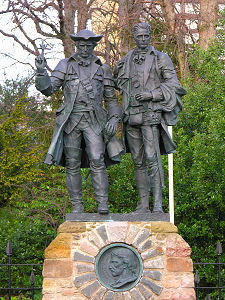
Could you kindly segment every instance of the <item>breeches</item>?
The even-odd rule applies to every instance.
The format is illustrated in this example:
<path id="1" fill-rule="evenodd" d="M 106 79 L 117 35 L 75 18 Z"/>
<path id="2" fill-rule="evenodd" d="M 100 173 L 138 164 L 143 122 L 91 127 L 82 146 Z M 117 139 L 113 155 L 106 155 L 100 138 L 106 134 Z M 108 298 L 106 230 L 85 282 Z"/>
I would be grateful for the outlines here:
<path id="1" fill-rule="evenodd" d="M 146 162 L 150 163 L 151 165 L 151 162 L 155 162 L 156 158 L 156 150 L 155 150 L 153 134 L 152 126 L 148 125 L 130 126 L 132 125 L 127 124 L 126 127 L 126 136 L 130 151 L 131 151 L 131 155 L 135 166 L 135 169 L 142 169 L 146 167 Z M 157 127 L 157 134 L 159 137 L 159 131 Z"/>
<path id="2" fill-rule="evenodd" d="M 85 150 L 88 156 L 90 163 L 90 169 L 93 171 L 106 169 L 105 168 L 104 158 L 105 146 L 102 135 L 97 135 L 90 126 L 90 125 L 83 116 L 82 118 L 76 127 L 67 135 L 64 131 L 63 141 L 64 145 L 63 146 L 65 156 L 66 164 L 67 169 L 72 167 L 74 169 L 79 170 L 81 163 L 81 156 L 82 152 L 81 147 L 82 135 L 85 142 L 85 146 L 86 146 Z"/>

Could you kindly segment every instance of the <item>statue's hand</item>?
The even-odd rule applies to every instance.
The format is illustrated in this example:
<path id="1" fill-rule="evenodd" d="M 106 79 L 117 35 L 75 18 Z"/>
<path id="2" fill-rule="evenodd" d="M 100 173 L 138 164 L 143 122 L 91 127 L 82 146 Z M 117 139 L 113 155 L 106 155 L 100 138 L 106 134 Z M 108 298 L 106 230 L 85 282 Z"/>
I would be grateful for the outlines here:
<path id="1" fill-rule="evenodd" d="M 148 101 L 152 99 L 153 97 L 152 98 L 152 93 L 150 92 L 148 93 L 142 93 L 136 94 L 135 99 L 138 101 Z"/>
<path id="2" fill-rule="evenodd" d="M 47 62 L 44 56 L 42 55 L 40 55 L 36 57 L 35 60 L 35 65 L 37 69 L 38 73 L 44 73 L 45 69 L 47 65 Z"/>
<path id="3" fill-rule="evenodd" d="M 119 118 L 115 117 L 113 117 L 106 123 L 105 128 L 106 133 L 109 137 L 110 136 L 116 135 L 115 134 L 118 128 Z"/>

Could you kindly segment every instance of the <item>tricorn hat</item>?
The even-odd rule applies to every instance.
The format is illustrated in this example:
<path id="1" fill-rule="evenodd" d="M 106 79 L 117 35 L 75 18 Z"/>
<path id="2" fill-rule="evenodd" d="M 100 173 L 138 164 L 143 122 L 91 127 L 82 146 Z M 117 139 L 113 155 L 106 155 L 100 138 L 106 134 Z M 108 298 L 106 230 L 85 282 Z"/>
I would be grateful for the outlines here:
<path id="1" fill-rule="evenodd" d="M 75 41 L 82 40 L 94 40 L 96 42 L 100 41 L 103 36 L 104 35 L 95 35 L 92 31 L 86 29 L 79 31 L 76 35 L 72 34 L 70 34 L 71 39 Z"/>

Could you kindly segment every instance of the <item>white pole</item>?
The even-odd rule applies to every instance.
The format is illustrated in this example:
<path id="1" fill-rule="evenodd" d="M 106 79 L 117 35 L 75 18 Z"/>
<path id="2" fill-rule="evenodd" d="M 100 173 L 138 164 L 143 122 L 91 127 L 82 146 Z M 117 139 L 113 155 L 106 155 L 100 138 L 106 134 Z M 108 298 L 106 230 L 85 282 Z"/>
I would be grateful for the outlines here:
<path id="1" fill-rule="evenodd" d="M 174 223 L 174 195 L 173 178 L 173 155 L 172 153 L 168 155 L 168 163 L 169 181 L 169 207 L 170 221 L 173 225 Z M 172 139 L 172 126 L 168 126 L 168 130 Z"/>

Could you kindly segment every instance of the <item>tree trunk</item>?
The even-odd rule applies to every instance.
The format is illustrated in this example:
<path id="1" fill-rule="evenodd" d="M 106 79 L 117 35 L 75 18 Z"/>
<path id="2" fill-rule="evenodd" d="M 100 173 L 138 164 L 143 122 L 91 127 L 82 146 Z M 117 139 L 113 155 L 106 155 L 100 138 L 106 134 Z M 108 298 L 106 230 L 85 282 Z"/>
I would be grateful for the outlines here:
<path id="1" fill-rule="evenodd" d="M 78 18 L 78 25 L 77 32 L 79 32 L 81 30 L 86 29 L 87 22 L 89 18 L 89 5 L 87 4 L 87 0 L 77 0 L 77 4 Z"/>
<path id="2" fill-rule="evenodd" d="M 83 29 L 86 29 L 87 22 L 90 17 L 89 10 L 89 5 L 88 5 L 86 0 L 64 0 L 64 29 L 63 34 L 64 38 L 62 40 L 64 49 L 64 53 L 66 57 L 70 56 L 74 51 L 74 43 L 70 37 L 70 33 L 74 33 L 75 25 L 75 13 L 77 10 L 77 32 L 78 32 Z"/>
<path id="3" fill-rule="evenodd" d="M 216 24 L 217 10 L 217 0 L 200 0 L 200 9 L 199 30 L 199 46 L 206 50 L 208 48 L 210 41 L 211 38 L 215 37 L 216 31 L 216 27 L 215 22 Z"/>
<path id="4" fill-rule="evenodd" d="M 176 42 L 177 48 L 177 57 L 181 76 L 187 74 L 188 72 L 187 55 L 186 55 L 184 38 L 185 36 L 184 25 L 181 19 L 179 22 L 176 22 L 177 18 L 174 7 L 171 0 L 161 0 L 161 4 L 163 15 L 165 19 L 167 28 L 168 28 L 166 33 L 165 34 L 169 36 L 172 41 L 173 38 Z"/>
<path id="5" fill-rule="evenodd" d="M 126 53 L 132 48 L 133 42 L 132 35 L 131 31 L 133 26 L 137 23 L 140 22 L 140 17 L 143 5 L 143 1 L 137 0 L 119 0 L 119 8 L 118 12 L 119 20 L 120 31 L 121 51 L 122 53 Z"/>
<path id="6" fill-rule="evenodd" d="M 65 57 L 67 57 L 71 56 L 74 52 L 75 49 L 73 40 L 70 38 L 70 34 L 74 32 L 75 18 L 76 0 L 64 0 L 64 11 L 63 24 L 63 29 L 62 33 L 63 35 L 62 42 L 63 44 Z"/>

